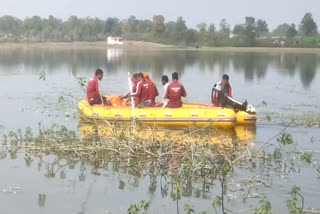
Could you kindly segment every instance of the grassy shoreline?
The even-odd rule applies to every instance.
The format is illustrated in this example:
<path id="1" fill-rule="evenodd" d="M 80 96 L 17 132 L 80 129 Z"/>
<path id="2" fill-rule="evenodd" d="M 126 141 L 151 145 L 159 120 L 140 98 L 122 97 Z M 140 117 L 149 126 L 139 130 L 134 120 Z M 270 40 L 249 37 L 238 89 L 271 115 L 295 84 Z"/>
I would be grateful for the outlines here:
<path id="1" fill-rule="evenodd" d="M 257 52 L 266 53 L 270 52 L 289 53 L 320 53 L 320 48 L 300 48 L 278 47 L 199 47 L 201 48 L 168 45 L 156 43 L 136 41 L 127 41 L 124 45 L 120 46 L 111 46 L 107 44 L 108 43 L 103 41 L 101 42 L 53 42 L 31 43 L 0 43 L 0 50 L 21 49 L 38 49 L 61 50 L 66 50 L 70 49 L 75 50 L 101 50 L 109 48 L 114 48 L 133 49 L 137 48 L 148 49 L 157 49 L 180 50 L 201 51 L 224 52 Z"/>

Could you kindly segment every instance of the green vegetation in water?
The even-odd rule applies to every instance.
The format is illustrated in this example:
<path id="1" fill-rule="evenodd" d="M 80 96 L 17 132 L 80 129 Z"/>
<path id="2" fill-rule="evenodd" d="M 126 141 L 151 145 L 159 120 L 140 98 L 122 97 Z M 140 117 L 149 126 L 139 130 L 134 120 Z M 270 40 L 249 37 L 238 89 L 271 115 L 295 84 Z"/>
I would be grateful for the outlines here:
<path id="1" fill-rule="evenodd" d="M 312 153 L 302 151 L 294 141 L 291 135 L 284 130 L 272 139 L 276 138 L 279 145 L 273 152 L 264 151 L 264 147 L 270 144 L 270 140 L 257 147 L 250 148 L 235 139 L 232 144 L 222 145 L 220 141 L 213 143 L 209 140 L 208 135 L 209 130 L 205 129 L 197 130 L 199 135 L 194 135 L 195 130 L 185 133 L 193 138 L 171 138 L 170 135 L 165 135 L 160 139 L 156 137 L 145 139 L 133 134 L 127 134 L 134 132 L 133 127 L 119 124 L 109 124 L 108 135 L 102 135 L 97 128 L 95 136 L 78 136 L 76 132 L 70 131 L 63 126 L 53 125 L 50 129 L 45 129 L 39 123 L 38 135 L 34 134 L 30 127 L 23 132 L 20 128 L 17 132 L 12 132 L 3 135 L 1 151 L 1 158 L 5 158 L 9 154 L 12 159 L 16 158 L 18 152 L 22 151 L 26 154 L 25 159 L 26 165 L 30 165 L 34 158 L 38 158 L 40 169 L 45 163 L 47 171 L 46 176 L 53 179 L 58 172 L 62 180 L 67 177 L 65 167 L 73 168 L 76 163 L 81 163 L 79 180 L 85 180 L 85 165 L 93 165 L 93 174 L 100 175 L 99 169 L 107 169 L 111 165 L 112 169 L 120 173 L 127 173 L 139 178 L 146 174 L 150 176 L 150 181 L 149 191 L 154 192 L 156 188 L 156 181 L 159 176 L 161 185 L 161 194 L 171 196 L 172 200 L 176 203 L 177 213 L 180 213 L 181 198 L 192 196 L 192 191 L 197 189 L 195 184 L 200 184 L 203 188 L 198 190 L 204 195 L 212 188 L 220 187 L 220 194 L 213 196 L 212 208 L 217 212 L 228 213 L 232 211 L 228 206 L 226 198 L 231 188 L 238 189 L 239 193 L 243 199 L 249 198 L 253 187 L 258 190 L 264 186 L 271 186 L 263 178 L 262 171 L 267 174 L 274 173 L 279 174 L 279 170 L 286 170 L 286 165 L 290 164 L 290 170 L 297 171 L 301 164 L 309 165 L 318 177 L 320 173 L 320 167 L 314 163 Z M 299 188 L 294 187 L 288 201 L 288 209 L 290 213 L 298 213 L 307 212 L 304 207 L 304 200 Z M 249 209 L 253 212 L 264 214 L 271 213 L 271 204 L 263 194 L 257 193 L 260 206 L 254 209 Z M 148 213 L 151 205 L 151 201 L 143 200 L 137 204 L 132 204 L 128 209 L 128 213 Z M 197 213 L 194 205 L 189 203 L 182 206 L 185 213 Z M 239 166 L 248 177 L 243 179 L 237 178 L 236 182 L 229 182 L 236 176 Z M 43 158 L 52 154 L 57 158 L 51 164 L 44 162 Z M 44 194 L 39 194 L 39 205 L 43 206 L 46 198 Z M 294 145 L 296 149 L 291 152 L 285 151 L 285 147 Z M 125 183 L 119 180 L 119 188 L 125 188 Z M 157 129 L 152 129 L 153 136 L 156 136 Z M 276 166 L 276 170 L 271 166 Z"/>
<path id="2" fill-rule="evenodd" d="M 130 214 L 139 214 L 139 213 L 143 214 L 147 214 L 149 210 L 151 202 L 149 201 L 143 200 L 138 204 L 134 204 L 130 205 L 130 207 L 128 209 L 127 213 Z"/>

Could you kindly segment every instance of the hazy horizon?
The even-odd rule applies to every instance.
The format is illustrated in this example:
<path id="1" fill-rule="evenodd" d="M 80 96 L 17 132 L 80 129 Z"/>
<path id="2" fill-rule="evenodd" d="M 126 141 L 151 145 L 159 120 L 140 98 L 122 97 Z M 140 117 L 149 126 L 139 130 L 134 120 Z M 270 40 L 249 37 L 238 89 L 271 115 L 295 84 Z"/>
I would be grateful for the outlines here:
<path id="1" fill-rule="evenodd" d="M 122 0 L 118 5 L 116 1 L 104 0 L 94 0 L 90 1 L 78 0 L 58 0 L 48 2 L 39 0 L 31 0 L 23 2 L 16 0 L 0 0 L 0 16 L 9 15 L 22 19 L 33 16 L 47 17 L 50 15 L 60 18 L 64 20 L 73 15 L 80 17 L 97 17 L 101 19 L 105 19 L 109 17 L 116 17 L 121 20 L 133 15 L 140 19 L 152 19 L 153 15 L 163 15 L 167 21 L 174 21 L 181 15 L 186 21 L 187 26 L 194 28 L 198 24 L 202 22 L 209 24 L 213 23 L 218 27 L 220 20 L 225 18 L 232 28 L 236 24 L 243 23 L 246 16 L 252 16 L 258 19 L 262 19 L 267 21 L 270 30 L 276 28 L 279 24 L 286 23 L 292 23 L 299 24 L 304 14 L 308 12 L 312 13 L 316 23 L 320 23 L 320 0 L 309 0 L 305 2 L 299 1 L 294 2 L 291 0 L 283 0 L 279 2 L 275 0 L 264 1 L 244 0 L 240 1 L 224 0 L 201 0 L 194 2 L 187 2 L 180 0 L 173 1 L 163 0 L 158 2 L 145 0 L 138 0 L 134 2 L 129 0 Z"/>

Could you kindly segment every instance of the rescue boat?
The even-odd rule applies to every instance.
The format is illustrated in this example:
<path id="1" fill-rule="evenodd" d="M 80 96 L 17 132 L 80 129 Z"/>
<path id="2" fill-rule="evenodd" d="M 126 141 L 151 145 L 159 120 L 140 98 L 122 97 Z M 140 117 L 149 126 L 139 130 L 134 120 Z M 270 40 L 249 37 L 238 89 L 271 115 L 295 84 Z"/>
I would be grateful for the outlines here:
<path id="1" fill-rule="evenodd" d="M 232 128 L 237 125 L 255 125 L 256 121 L 256 114 L 250 114 L 243 111 L 235 112 L 233 109 L 217 107 L 213 107 L 202 104 L 183 104 L 183 107 L 179 108 L 146 107 L 142 108 L 136 107 L 133 112 L 132 107 L 123 102 L 116 96 L 106 96 L 112 105 L 108 106 L 98 105 L 90 106 L 86 99 L 79 101 L 78 107 L 83 118 L 88 119 L 101 120 L 130 123 L 133 119 L 143 124 L 153 126 L 153 125 L 167 127 L 187 127 L 194 126 L 199 127 L 210 126 L 220 128 Z"/>

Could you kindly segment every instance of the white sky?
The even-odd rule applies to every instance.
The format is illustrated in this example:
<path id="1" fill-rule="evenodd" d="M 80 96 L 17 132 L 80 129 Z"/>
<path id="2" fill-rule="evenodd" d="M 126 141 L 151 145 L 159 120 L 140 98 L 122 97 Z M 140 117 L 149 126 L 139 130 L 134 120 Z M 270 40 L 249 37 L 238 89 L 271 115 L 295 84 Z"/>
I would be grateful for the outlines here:
<path id="1" fill-rule="evenodd" d="M 217 26 L 222 18 L 226 18 L 229 24 L 233 25 L 239 23 L 244 23 L 244 16 L 252 16 L 266 20 L 272 30 L 278 25 L 285 22 L 299 24 L 303 16 L 307 12 L 311 12 L 316 22 L 320 25 L 320 0 L 239 0 L 199 0 L 195 1 L 185 0 L 120 0 L 116 1 L 106 0 L 38 0 L 0 0 L 0 16 L 5 15 L 12 15 L 21 18 L 36 15 L 43 17 L 50 15 L 65 19 L 72 15 L 76 15 L 80 17 L 85 17 L 90 16 L 105 19 L 108 17 L 117 17 L 121 19 L 127 18 L 131 15 L 135 15 L 138 18 L 151 19 L 153 15 L 158 14 L 164 15 L 167 21 L 175 21 L 178 16 L 182 16 L 186 21 L 189 27 L 194 27 L 201 22 L 213 23 Z"/>

